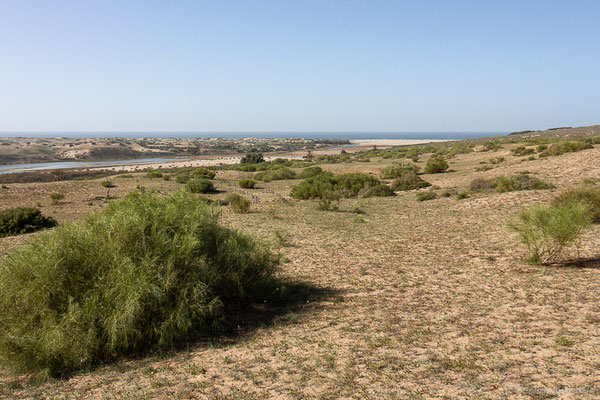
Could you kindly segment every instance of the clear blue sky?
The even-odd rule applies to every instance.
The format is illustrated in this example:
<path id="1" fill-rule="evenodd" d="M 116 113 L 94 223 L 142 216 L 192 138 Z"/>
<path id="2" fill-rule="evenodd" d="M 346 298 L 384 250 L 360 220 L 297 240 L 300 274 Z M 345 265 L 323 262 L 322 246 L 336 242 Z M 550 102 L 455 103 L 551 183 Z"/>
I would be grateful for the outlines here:
<path id="1" fill-rule="evenodd" d="M 505 131 L 600 123 L 600 1 L 406 1 L 248 0 L 244 1 L 26 0 L 0 0 L 0 131 Z"/>

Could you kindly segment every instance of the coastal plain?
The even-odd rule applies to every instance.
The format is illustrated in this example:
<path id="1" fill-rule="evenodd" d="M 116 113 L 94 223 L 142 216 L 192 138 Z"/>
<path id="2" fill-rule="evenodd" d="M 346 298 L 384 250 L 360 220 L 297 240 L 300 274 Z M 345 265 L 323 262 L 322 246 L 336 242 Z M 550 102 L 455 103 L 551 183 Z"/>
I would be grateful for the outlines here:
<path id="1" fill-rule="evenodd" d="M 177 351 L 122 359 L 66 378 L 37 382 L 29 377 L 0 374 L 0 398 L 93 398 L 120 399 L 165 398 L 194 399 L 536 399 L 594 399 L 600 395 L 600 226 L 594 225 L 559 263 L 541 266 L 528 264 L 518 237 L 508 226 L 524 206 L 549 202 L 563 190 L 587 182 L 600 181 L 600 147 L 541 158 L 537 149 L 523 156 L 518 147 L 535 149 L 539 140 L 563 140 L 598 135 L 597 126 L 575 132 L 541 132 L 487 139 L 433 144 L 448 147 L 458 144 L 469 149 L 448 157 L 448 172 L 421 175 L 432 187 L 398 192 L 391 197 L 342 198 L 336 211 L 319 210 L 315 200 L 294 200 L 289 192 L 301 179 L 259 181 L 254 189 L 240 189 L 239 180 L 254 177 L 254 173 L 222 168 L 213 179 L 218 192 L 204 195 L 217 203 L 233 192 L 254 200 L 249 213 L 239 214 L 220 206 L 220 222 L 257 238 L 282 255 L 281 277 L 298 286 L 286 302 L 264 304 L 240 316 L 235 330 L 196 341 Z M 109 178 L 114 184 L 109 203 L 139 188 L 164 194 L 183 189 L 183 184 L 150 177 L 144 168 L 163 169 L 180 165 L 156 165 L 107 170 L 105 176 L 90 179 L 2 184 L 0 191 L 0 210 L 15 207 L 35 207 L 64 225 L 107 207 L 106 190 L 99 182 Z M 349 153 L 351 162 L 321 162 L 317 165 L 334 174 L 361 172 L 379 176 L 384 168 L 400 160 L 380 156 L 356 157 L 362 151 L 389 149 L 409 143 L 368 141 L 344 148 L 295 149 L 264 154 L 270 160 L 280 157 L 303 160 L 310 150 L 312 157 Z M 552 189 L 499 192 L 478 192 L 470 190 L 472 180 L 525 174 L 553 184 Z M 44 233 L 0 238 L 2 256 Z M 231 163 L 238 163 L 241 152 L 182 162 L 182 166 L 217 165 L 216 157 L 230 157 Z M 432 153 L 422 153 L 414 162 L 423 170 Z M 418 193 L 436 193 L 433 200 L 419 202 Z M 62 193 L 65 198 L 53 203 L 51 193 Z M 432 144 L 411 143 L 417 147 Z"/>

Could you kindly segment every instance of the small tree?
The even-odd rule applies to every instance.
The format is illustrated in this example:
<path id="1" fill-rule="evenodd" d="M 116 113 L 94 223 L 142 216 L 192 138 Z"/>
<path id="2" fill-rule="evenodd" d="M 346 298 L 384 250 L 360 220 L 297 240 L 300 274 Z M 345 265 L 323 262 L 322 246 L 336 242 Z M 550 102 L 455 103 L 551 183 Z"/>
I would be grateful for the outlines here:
<path id="1" fill-rule="evenodd" d="M 107 180 L 101 182 L 101 186 L 108 189 L 107 190 L 106 198 L 108 201 L 111 188 L 117 187 L 111 181 L 107 179 Z"/>
<path id="2" fill-rule="evenodd" d="M 257 164 L 261 163 L 265 161 L 262 153 L 248 153 L 243 157 L 241 158 L 240 163 L 241 164 Z"/>

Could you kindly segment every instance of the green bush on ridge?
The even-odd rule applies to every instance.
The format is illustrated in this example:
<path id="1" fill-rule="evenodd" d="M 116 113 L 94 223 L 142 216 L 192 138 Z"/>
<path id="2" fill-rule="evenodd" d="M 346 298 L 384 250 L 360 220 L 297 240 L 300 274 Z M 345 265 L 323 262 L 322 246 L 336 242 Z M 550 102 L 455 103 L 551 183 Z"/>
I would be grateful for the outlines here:
<path id="1" fill-rule="evenodd" d="M 184 191 L 163 197 L 150 193 L 137 191 L 118 201 L 109 204 L 107 209 L 78 222 L 64 225 L 39 237 L 2 260 L 0 272 L 0 361 L 4 367 L 21 372 L 31 372 L 47 376 L 61 375 L 114 359 L 124 354 L 152 349 L 170 349 L 199 335 L 215 332 L 228 316 L 225 312 L 231 305 L 251 301 L 273 280 L 278 258 L 247 236 L 221 226 L 205 201 Z"/>

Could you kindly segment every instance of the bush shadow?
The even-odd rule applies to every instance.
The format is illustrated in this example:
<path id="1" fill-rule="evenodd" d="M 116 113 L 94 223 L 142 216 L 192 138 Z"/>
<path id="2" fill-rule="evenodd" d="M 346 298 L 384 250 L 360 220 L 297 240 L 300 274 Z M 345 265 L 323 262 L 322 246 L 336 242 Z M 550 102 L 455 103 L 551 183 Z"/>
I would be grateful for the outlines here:
<path id="1" fill-rule="evenodd" d="M 584 258 L 586 257 L 577 258 L 556 263 L 551 265 L 558 268 L 585 269 L 600 269 L 600 256 L 596 256 L 594 257 L 590 257 Z"/>
<path id="2" fill-rule="evenodd" d="M 322 301 L 333 302 L 342 301 L 342 291 L 334 288 L 317 286 L 306 282 L 286 281 L 280 283 L 263 298 L 253 303 L 245 304 L 225 312 L 232 317 L 230 322 L 226 323 L 220 336 L 224 339 L 237 339 L 258 329 L 291 323 L 303 314 L 308 314 L 322 308 Z"/>

